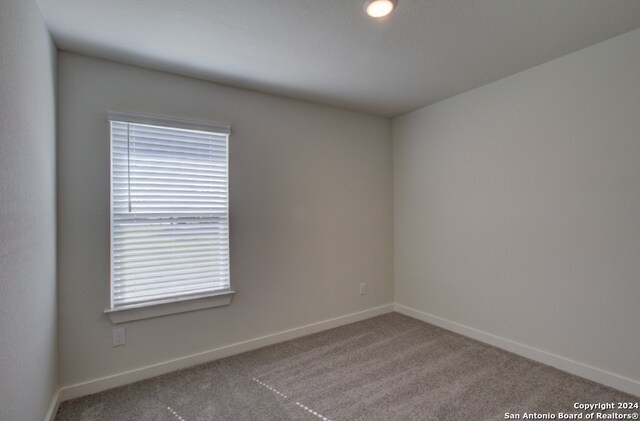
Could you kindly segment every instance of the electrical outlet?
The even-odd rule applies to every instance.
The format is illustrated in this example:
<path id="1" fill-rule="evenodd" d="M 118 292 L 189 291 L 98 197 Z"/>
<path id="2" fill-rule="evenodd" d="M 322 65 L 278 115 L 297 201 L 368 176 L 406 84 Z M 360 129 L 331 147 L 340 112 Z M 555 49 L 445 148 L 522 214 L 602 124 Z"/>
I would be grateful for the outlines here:
<path id="1" fill-rule="evenodd" d="M 362 295 L 366 294 L 366 283 L 362 282 L 364 283 L 360 283 L 359 290 L 360 295 Z"/>
<path id="2" fill-rule="evenodd" d="M 112 346 L 114 347 L 121 346 L 125 345 L 125 328 L 116 328 L 112 330 Z"/>

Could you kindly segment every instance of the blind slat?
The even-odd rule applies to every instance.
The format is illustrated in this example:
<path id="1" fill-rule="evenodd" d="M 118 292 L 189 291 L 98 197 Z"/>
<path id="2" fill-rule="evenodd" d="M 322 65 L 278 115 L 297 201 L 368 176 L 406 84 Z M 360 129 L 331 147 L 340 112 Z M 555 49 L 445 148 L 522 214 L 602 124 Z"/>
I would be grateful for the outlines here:
<path id="1" fill-rule="evenodd" d="M 196 297 L 203 294 L 221 291 L 228 291 L 230 288 L 223 286 L 218 286 L 215 284 L 207 284 L 204 286 L 196 285 L 195 289 L 188 289 L 184 290 L 176 289 L 167 291 L 160 293 L 141 295 L 143 294 L 119 294 L 114 297 L 116 302 L 122 301 L 122 297 L 126 296 L 126 305 L 142 304 L 159 302 L 179 298 L 187 297 L 191 296 Z"/>
<path id="2" fill-rule="evenodd" d="M 114 268 L 115 273 L 132 275 L 148 273 L 150 268 L 168 270 L 179 270 L 193 268 L 197 268 L 210 267 L 215 268 L 226 267 L 226 259 L 222 259 L 217 262 L 215 260 L 205 259 L 207 260 L 199 259 L 190 259 L 181 263 L 165 264 L 159 264 L 140 266 L 133 266 L 127 265 L 121 268 Z"/>
<path id="3" fill-rule="evenodd" d="M 156 164 L 161 165 L 166 164 L 187 165 L 192 166 L 195 168 L 226 168 L 226 162 L 221 162 L 209 164 L 208 162 L 199 162 L 178 157 L 174 157 L 159 159 L 151 157 L 144 157 L 137 157 L 136 162 L 141 165 L 146 164 L 152 165 Z M 119 159 L 126 158 L 129 156 L 126 145 L 121 148 L 112 148 L 112 156 Z"/>
<path id="4" fill-rule="evenodd" d="M 126 274 L 128 281 L 124 287 L 132 285 L 138 285 L 143 282 L 147 284 L 160 284 L 182 280 L 187 281 L 191 279 L 202 278 L 207 278 L 224 275 L 228 272 L 224 268 L 217 268 L 213 267 L 201 268 L 195 268 L 179 270 L 162 270 L 148 271 L 143 274 Z"/>
<path id="5" fill-rule="evenodd" d="M 195 290 L 201 290 L 204 288 L 210 288 L 212 284 L 211 279 L 199 279 L 196 281 L 190 281 L 186 283 L 176 283 L 171 286 L 154 286 L 142 285 L 116 289 L 114 293 L 116 297 L 139 298 L 147 296 L 153 296 L 175 292 L 179 292 L 183 293 Z M 224 287 L 224 283 L 221 281 L 213 283 L 216 289 Z"/>

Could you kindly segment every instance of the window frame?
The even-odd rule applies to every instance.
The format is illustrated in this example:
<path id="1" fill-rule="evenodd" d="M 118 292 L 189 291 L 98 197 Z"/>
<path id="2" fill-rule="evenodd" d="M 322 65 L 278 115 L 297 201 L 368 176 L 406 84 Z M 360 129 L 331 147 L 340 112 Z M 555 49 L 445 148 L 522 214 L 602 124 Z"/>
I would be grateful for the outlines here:
<path id="1" fill-rule="evenodd" d="M 135 113 L 111 112 L 106 113 L 109 126 L 110 170 L 109 175 L 110 205 L 110 234 L 109 307 L 104 312 L 114 324 L 143 319 L 197 310 L 229 305 L 235 292 L 231 289 L 230 268 L 229 269 L 229 289 L 222 291 L 215 291 L 194 296 L 182 297 L 177 297 L 150 302 L 113 307 L 113 298 L 114 276 L 113 270 L 114 256 L 114 241 L 113 237 L 114 229 L 113 188 L 113 137 L 111 121 L 126 123 L 159 126 L 170 128 L 203 131 L 227 135 L 226 161 L 227 165 L 227 223 L 230 223 L 229 206 L 229 139 L 231 132 L 230 126 L 225 124 L 213 123 Z M 229 255 L 228 265 L 230 265 L 230 234 L 228 230 L 227 249 Z"/>

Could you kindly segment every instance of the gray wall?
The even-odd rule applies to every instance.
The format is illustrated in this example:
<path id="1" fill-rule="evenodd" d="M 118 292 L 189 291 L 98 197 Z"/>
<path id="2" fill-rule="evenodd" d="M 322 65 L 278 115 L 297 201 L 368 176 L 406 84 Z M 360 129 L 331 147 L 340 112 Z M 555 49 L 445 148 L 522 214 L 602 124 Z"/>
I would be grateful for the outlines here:
<path id="1" fill-rule="evenodd" d="M 59 214 L 60 362 L 61 384 L 65 386 L 183 356 L 393 302 L 391 120 L 224 86 L 69 53 L 61 52 L 59 58 Z M 109 303 L 109 131 L 106 114 L 108 110 L 135 112 L 231 124 L 230 153 L 231 259 L 232 288 L 237 291 L 231 306 L 127 323 L 127 345 L 119 348 L 111 348 L 111 323 L 102 313 Z M 368 285 L 367 295 L 360 296 L 357 285 L 365 280 Z"/>
<path id="2" fill-rule="evenodd" d="M 395 302 L 436 316 L 496 335 L 640 382 L 640 311 L 637 303 L 640 296 L 640 29 L 395 119 L 393 123 L 394 153 Z"/>
<path id="3" fill-rule="evenodd" d="M 55 196 L 55 51 L 34 0 L 3 0 L 0 4 L 0 420 L 43 420 L 57 387 L 56 316 Z"/>

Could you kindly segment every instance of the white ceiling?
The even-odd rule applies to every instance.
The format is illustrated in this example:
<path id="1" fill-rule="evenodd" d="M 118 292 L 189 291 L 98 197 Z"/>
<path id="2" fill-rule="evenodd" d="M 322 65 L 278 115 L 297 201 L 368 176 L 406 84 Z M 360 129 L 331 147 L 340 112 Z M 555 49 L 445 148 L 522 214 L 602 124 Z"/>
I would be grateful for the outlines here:
<path id="1" fill-rule="evenodd" d="M 396 11 L 382 21 L 364 16 L 362 0 L 37 0 L 55 41 L 60 48 L 267 92 L 360 110 L 386 116 L 395 116 L 468 90 L 631 30 L 640 27 L 640 0 L 400 0 Z"/>

